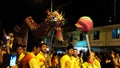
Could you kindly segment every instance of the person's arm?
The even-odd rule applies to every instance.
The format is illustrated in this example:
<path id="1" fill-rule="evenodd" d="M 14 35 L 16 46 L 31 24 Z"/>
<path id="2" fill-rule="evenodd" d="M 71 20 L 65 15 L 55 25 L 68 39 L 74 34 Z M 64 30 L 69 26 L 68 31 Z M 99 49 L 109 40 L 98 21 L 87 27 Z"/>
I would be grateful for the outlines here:
<path id="1" fill-rule="evenodd" d="M 49 67 L 53 66 L 51 64 L 51 60 L 50 56 L 48 56 L 44 59 L 46 60 L 45 64 Z"/>
<path id="2" fill-rule="evenodd" d="M 37 54 L 36 59 L 37 60 L 40 67 L 46 66 L 45 65 L 45 57 L 44 59 L 43 55 L 39 54 Z"/>
<path id="3" fill-rule="evenodd" d="M 5 29 L 3 29 L 3 37 L 6 37 L 7 35 Z"/>
<path id="4" fill-rule="evenodd" d="M 18 68 L 18 66 L 17 65 L 10 67 L 11 66 L 7 66 L 7 68 Z"/>
<path id="5" fill-rule="evenodd" d="M 94 64 L 99 68 L 101 68 L 100 61 L 98 59 L 94 59 Z"/>
<path id="6" fill-rule="evenodd" d="M 115 66 L 116 66 L 120 67 L 120 64 L 114 59 L 116 58 L 112 58 L 112 60 Z"/>
<path id="7" fill-rule="evenodd" d="M 0 63 L 4 62 L 3 61 L 3 57 L 2 50 L 0 47 Z"/>

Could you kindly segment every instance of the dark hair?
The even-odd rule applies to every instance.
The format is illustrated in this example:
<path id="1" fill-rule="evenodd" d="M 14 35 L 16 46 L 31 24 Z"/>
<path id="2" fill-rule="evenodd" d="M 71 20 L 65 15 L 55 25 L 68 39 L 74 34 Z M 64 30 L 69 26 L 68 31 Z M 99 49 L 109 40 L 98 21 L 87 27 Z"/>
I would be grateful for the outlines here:
<path id="1" fill-rule="evenodd" d="M 79 50 L 75 48 L 74 50 Z"/>
<path id="2" fill-rule="evenodd" d="M 18 47 L 22 47 L 23 49 L 23 45 L 19 44 L 16 44 L 16 50 Z"/>
<path id="3" fill-rule="evenodd" d="M 32 51 L 34 47 L 40 47 L 40 46 L 39 42 L 34 42 L 30 43 L 27 47 L 27 51 L 31 52 Z"/>
<path id="4" fill-rule="evenodd" d="M 88 60 L 88 59 L 90 55 L 90 51 L 88 49 L 87 51 L 84 55 L 83 58 L 83 62 L 89 61 Z M 91 52 L 95 52 L 92 50 L 91 48 Z"/>
<path id="5" fill-rule="evenodd" d="M 86 56 L 90 56 L 90 51 L 93 52 L 94 52 L 92 49 L 91 50 L 87 50 L 86 55 Z"/>
<path id="6" fill-rule="evenodd" d="M 42 47 L 42 45 L 48 45 L 45 43 L 40 43 L 40 47 Z"/>
<path id="7" fill-rule="evenodd" d="M 73 44 L 69 44 L 67 47 L 67 50 L 72 49 L 74 49 Z"/>
<path id="8" fill-rule="evenodd" d="M 16 52 L 16 51 L 18 47 L 22 47 L 23 49 L 23 45 L 21 44 L 17 44 L 19 43 L 15 44 L 14 44 L 11 49 L 12 52 Z"/>

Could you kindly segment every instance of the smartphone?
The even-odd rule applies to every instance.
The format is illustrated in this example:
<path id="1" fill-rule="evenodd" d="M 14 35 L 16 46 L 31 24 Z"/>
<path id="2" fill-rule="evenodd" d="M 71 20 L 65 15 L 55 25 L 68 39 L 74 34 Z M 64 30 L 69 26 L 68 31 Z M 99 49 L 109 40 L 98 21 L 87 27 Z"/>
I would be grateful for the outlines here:
<path id="1" fill-rule="evenodd" d="M 9 63 L 10 67 L 11 67 L 16 65 L 17 55 L 15 54 L 11 54 L 10 57 L 10 65 Z"/>

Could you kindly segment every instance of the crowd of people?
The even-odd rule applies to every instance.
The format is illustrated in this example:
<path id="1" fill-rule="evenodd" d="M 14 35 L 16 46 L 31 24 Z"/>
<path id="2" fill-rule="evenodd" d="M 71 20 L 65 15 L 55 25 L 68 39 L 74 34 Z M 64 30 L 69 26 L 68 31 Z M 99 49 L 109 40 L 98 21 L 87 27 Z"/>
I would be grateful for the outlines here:
<path id="1" fill-rule="evenodd" d="M 4 33 L 4 37 L 3 38 L 0 42 L 0 68 L 108 68 L 120 68 L 120 57 L 119 53 L 114 50 L 110 50 L 110 52 L 106 53 L 97 53 L 93 51 L 95 50 L 90 49 L 82 51 L 84 50 L 77 51 L 79 50 L 77 49 L 75 49 L 73 44 L 70 43 L 65 49 L 65 51 L 60 54 L 58 54 L 56 49 L 49 49 L 49 51 L 47 50 L 48 44 L 46 43 L 42 43 L 34 41 L 30 43 L 27 47 L 23 45 L 18 43 L 19 44 L 13 44 L 14 40 L 14 35 L 13 33 L 9 33 L 7 34 L 3 32 Z M 9 57 L 13 54 L 15 54 L 16 58 L 17 57 L 14 65 L 12 67 L 10 64 L 11 57 Z M 14 48 L 12 47 L 15 46 Z"/>

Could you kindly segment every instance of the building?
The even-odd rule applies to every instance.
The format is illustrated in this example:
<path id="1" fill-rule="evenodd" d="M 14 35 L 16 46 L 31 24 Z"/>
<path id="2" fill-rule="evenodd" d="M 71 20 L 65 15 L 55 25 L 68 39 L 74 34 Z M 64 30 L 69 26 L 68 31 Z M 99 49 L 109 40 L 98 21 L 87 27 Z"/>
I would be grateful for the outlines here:
<path id="1" fill-rule="evenodd" d="M 110 48 L 108 49 L 114 48 L 118 50 L 119 50 L 120 44 L 120 24 L 113 24 L 115 25 L 110 25 L 97 27 L 93 28 L 94 29 L 90 31 L 89 34 L 89 38 L 91 47 L 96 48 L 100 48 L 106 50 L 106 48 Z"/>
<path id="2" fill-rule="evenodd" d="M 89 32 L 88 33 L 89 38 L 87 39 L 89 39 L 90 47 L 96 51 L 106 51 L 106 52 L 111 49 L 113 49 L 120 50 L 120 24 L 115 24 L 113 25 L 109 25 L 97 27 L 95 27 Z M 85 34 L 80 32 L 81 31 L 73 31 L 68 34 L 72 35 L 72 41 L 75 47 L 80 48 L 86 48 L 88 44 L 86 40 L 86 38 Z"/>

